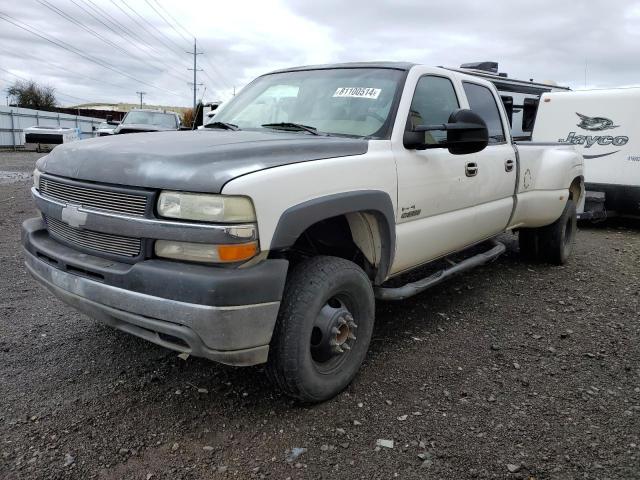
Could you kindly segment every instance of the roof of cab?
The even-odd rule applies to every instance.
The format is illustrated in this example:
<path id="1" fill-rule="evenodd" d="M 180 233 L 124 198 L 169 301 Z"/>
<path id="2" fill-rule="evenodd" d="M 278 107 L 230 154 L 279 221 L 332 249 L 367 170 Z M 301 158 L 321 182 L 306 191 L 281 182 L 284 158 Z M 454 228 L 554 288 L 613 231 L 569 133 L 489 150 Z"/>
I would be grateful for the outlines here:
<path id="1" fill-rule="evenodd" d="M 355 62 L 330 64 L 312 65 L 295 67 L 277 70 L 269 73 L 276 73 L 313 70 L 344 69 L 354 68 L 374 68 L 391 69 L 407 71 L 416 64 L 408 62 L 376 61 L 370 62 Z"/>

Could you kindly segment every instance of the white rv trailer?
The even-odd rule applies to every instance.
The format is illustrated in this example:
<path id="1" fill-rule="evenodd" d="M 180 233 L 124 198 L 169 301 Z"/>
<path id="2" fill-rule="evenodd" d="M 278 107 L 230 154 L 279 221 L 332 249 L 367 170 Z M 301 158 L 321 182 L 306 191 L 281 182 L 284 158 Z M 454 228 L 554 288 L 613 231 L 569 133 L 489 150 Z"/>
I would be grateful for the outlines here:
<path id="1" fill-rule="evenodd" d="M 583 154 L 585 167 L 584 172 L 587 191 L 586 204 L 579 218 L 584 219 L 602 218 L 613 214 L 640 216 L 640 123 L 637 115 L 640 110 L 640 88 L 615 88 L 579 91 L 544 93 L 538 110 L 532 137 L 533 142 L 556 142 L 574 145 Z"/>

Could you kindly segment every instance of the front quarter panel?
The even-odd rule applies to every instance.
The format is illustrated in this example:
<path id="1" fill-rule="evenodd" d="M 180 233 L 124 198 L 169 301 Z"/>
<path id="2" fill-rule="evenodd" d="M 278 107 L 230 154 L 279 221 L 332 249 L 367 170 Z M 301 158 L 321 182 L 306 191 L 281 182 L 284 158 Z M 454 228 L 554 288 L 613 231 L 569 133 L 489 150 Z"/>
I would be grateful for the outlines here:
<path id="1" fill-rule="evenodd" d="M 387 194 L 391 202 L 394 215 L 397 209 L 396 200 L 396 167 L 390 146 L 390 140 L 371 140 L 369 144 L 368 152 L 362 155 L 347 156 L 287 165 L 263 170 L 242 176 L 228 182 L 223 188 L 222 194 L 250 196 L 254 204 L 257 217 L 261 251 L 269 251 L 272 247 L 272 240 L 280 219 L 284 212 L 292 207 L 318 198 L 364 190 L 383 192 Z"/>

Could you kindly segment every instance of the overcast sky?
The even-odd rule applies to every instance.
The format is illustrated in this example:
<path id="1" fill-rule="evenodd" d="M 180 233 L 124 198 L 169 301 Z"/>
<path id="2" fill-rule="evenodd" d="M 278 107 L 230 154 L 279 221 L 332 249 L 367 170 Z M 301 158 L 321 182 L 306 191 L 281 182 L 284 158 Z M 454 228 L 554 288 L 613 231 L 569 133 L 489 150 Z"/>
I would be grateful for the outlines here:
<path id="1" fill-rule="evenodd" d="M 559 0 L 516 1 L 460 0 L 454 2 L 426 0 L 363 1 L 279 0 L 242 1 L 198 0 L 0 0 L 0 88 L 2 92 L 18 78 L 32 79 L 55 87 L 60 102 L 65 105 L 89 102 L 137 102 L 136 91 L 146 91 L 145 103 L 187 106 L 192 104 L 192 73 L 187 70 L 194 60 L 185 52 L 193 48 L 191 36 L 197 36 L 199 56 L 199 93 L 207 101 L 229 98 L 235 86 L 238 90 L 258 74 L 288 66 L 345 61 L 398 60 L 434 65 L 457 66 L 464 62 L 490 60 L 499 62 L 501 70 L 516 78 L 550 80 L 575 88 L 640 85 L 640 1 L 620 0 L 563 1 Z"/>

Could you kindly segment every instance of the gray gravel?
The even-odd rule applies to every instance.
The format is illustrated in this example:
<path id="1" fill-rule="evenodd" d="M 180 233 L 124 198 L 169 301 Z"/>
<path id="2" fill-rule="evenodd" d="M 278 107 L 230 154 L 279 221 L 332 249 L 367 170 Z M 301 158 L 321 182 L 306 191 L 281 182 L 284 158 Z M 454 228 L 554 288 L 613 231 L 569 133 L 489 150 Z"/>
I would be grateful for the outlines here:
<path id="1" fill-rule="evenodd" d="M 630 479 L 640 477 L 640 223 L 622 222 L 580 229 L 576 254 L 565 268 L 523 263 L 518 257 L 515 238 L 507 235 L 508 252 L 497 261 L 407 301 L 377 305 L 377 324 L 369 358 L 353 384 L 334 400 L 313 407 L 301 406 L 280 395 L 266 382 L 261 368 L 230 368 L 194 358 L 182 360 L 174 353 L 103 326 L 56 301 L 27 276 L 20 259 L 19 223 L 35 213 L 28 194 L 29 179 L 15 173 L 31 172 L 37 154 L 0 153 L 0 293 L 0 479 L 139 479 L 296 478 L 331 479 L 411 478 Z"/>

